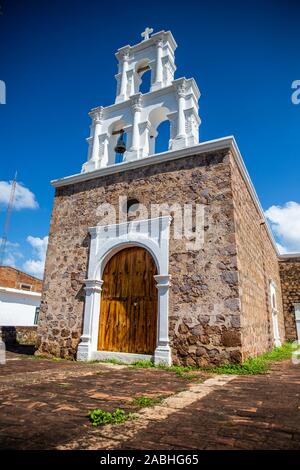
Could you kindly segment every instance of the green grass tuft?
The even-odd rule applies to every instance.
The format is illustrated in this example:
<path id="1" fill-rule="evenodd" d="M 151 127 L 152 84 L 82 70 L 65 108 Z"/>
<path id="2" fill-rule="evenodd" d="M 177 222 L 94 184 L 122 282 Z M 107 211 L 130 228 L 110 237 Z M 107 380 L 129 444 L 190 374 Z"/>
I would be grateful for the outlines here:
<path id="1" fill-rule="evenodd" d="M 243 364 L 231 364 L 208 368 L 206 370 L 214 373 L 225 374 L 250 375 L 263 374 L 267 373 L 270 368 L 271 364 L 270 363 L 274 361 L 278 361 L 290 359 L 292 354 L 292 343 L 286 343 L 279 347 L 275 348 L 271 351 L 256 357 L 247 359 Z"/>
<path id="2" fill-rule="evenodd" d="M 93 426 L 100 426 L 108 424 L 121 424 L 127 420 L 133 417 L 133 413 L 127 413 L 123 410 L 118 407 L 115 411 L 111 412 L 107 412 L 103 410 L 99 409 L 92 410 L 88 413 L 88 417 Z"/>
<path id="3" fill-rule="evenodd" d="M 141 360 L 130 364 L 131 367 L 142 368 L 154 368 L 155 366 L 153 362 L 149 360 Z"/>
<path id="4" fill-rule="evenodd" d="M 190 366 L 186 367 L 182 366 L 168 366 L 161 364 L 155 366 L 152 361 L 141 361 L 131 364 L 131 367 L 142 368 L 152 368 L 161 369 L 176 373 L 177 376 L 187 380 L 191 380 L 197 377 L 196 374 L 191 374 L 192 371 L 196 371 L 201 372 L 201 371 L 222 374 L 249 375 L 263 374 L 267 373 L 270 368 L 271 362 L 276 361 L 286 360 L 291 358 L 293 347 L 292 343 L 287 342 L 280 347 L 275 348 L 271 351 L 256 357 L 247 359 L 243 364 L 226 364 L 214 367 L 209 367 L 203 368 Z"/>
<path id="5" fill-rule="evenodd" d="M 141 408 L 154 406 L 160 403 L 163 399 L 163 397 L 157 397 L 139 396 L 141 397 L 137 397 L 132 400 L 132 404 L 135 406 L 137 406 L 141 407 Z"/>
<path id="6" fill-rule="evenodd" d="M 273 350 L 262 355 L 263 358 L 268 361 L 280 361 L 290 359 L 292 355 L 293 347 L 293 343 L 289 342 L 285 342 L 281 347 L 277 347 L 273 349 Z"/>

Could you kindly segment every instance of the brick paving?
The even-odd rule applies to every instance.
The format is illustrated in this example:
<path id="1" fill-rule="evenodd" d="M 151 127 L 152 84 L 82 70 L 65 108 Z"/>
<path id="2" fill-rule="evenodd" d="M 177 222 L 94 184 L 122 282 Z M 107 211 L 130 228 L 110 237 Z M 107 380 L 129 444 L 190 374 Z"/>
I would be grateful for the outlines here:
<path id="1" fill-rule="evenodd" d="M 156 449 L 158 442 L 161 448 L 172 449 L 213 449 L 224 450 L 233 449 L 240 450 L 269 449 L 300 449 L 300 365 L 296 366 L 287 361 L 274 365 L 270 374 L 255 376 L 239 376 L 222 388 L 213 392 L 189 406 L 171 415 L 162 422 L 153 422 L 141 433 L 136 434 L 133 442 L 126 441 L 118 447 L 124 449 Z"/>
<path id="2" fill-rule="evenodd" d="M 178 377 L 174 373 L 151 369 L 135 369 L 124 366 L 114 366 L 107 364 L 87 364 L 64 361 L 55 362 L 48 360 L 25 358 L 19 355 L 9 354 L 9 360 L 6 366 L 0 366 L 0 449 L 98 449 L 102 448 L 137 449 L 300 449 L 300 367 L 288 361 L 275 364 L 268 375 L 227 377 L 222 376 L 210 377 L 203 374 L 192 380 Z M 117 407 L 130 411 L 139 411 L 131 402 L 133 397 L 141 395 L 154 396 L 170 396 L 162 404 L 150 409 L 140 410 L 138 418 L 122 425 L 93 428 L 86 419 L 87 410 L 98 407 L 111 411 Z"/>
<path id="3" fill-rule="evenodd" d="M 120 406 L 127 411 L 135 412 L 139 409 L 131 404 L 133 398 L 144 395 L 158 397 L 164 397 L 184 390 L 190 381 L 179 377 L 175 373 L 154 369 L 137 369 L 123 366 L 95 363 L 79 363 L 67 361 L 54 361 L 29 357 L 8 353 L 8 360 L 6 366 L 0 366 L 0 449 L 53 449 L 75 438 L 77 439 L 94 430 L 89 423 L 87 417 L 88 409 L 101 408 L 109 412 Z M 199 374 L 198 380 L 202 380 L 204 374 Z"/>

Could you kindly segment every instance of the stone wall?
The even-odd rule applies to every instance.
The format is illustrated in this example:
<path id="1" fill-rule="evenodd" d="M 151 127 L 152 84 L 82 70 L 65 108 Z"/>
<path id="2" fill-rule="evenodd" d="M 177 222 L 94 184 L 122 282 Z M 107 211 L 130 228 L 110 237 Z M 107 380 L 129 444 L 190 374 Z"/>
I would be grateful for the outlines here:
<path id="1" fill-rule="evenodd" d="M 277 255 L 269 236 L 264 222 L 243 179 L 235 159 L 231 157 L 232 185 L 235 220 L 237 256 L 239 279 L 239 288 L 241 307 L 242 349 L 244 358 L 262 353 L 274 347 L 269 283 L 272 279 L 276 285 L 276 295 L 279 323 L 280 337 L 283 341 L 285 336 L 281 289 L 278 261 Z"/>
<path id="2" fill-rule="evenodd" d="M 32 345 L 36 345 L 37 331 L 37 326 L 20 326 L 14 327 L 6 326 L 2 326 L 0 329 L 0 335 L 2 336 L 2 340 L 7 344 L 13 344 Z"/>
<path id="3" fill-rule="evenodd" d="M 297 339 L 297 334 L 296 329 L 294 303 L 300 303 L 300 256 L 294 257 L 288 258 L 281 258 L 279 263 L 281 280 L 283 301 L 283 308 L 285 320 L 286 336 L 288 340 L 292 341 Z"/>
<path id="4" fill-rule="evenodd" d="M 231 155 L 229 149 L 217 152 L 195 155 L 146 167 L 134 169 L 62 187 L 56 190 L 52 216 L 38 331 L 38 340 L 39 353 L 64 357 L 75 356 L 82 329 L 84 302 L 84 280 L 87 276 L 89 248 L 88 228 L 98 224 L 97 207 L 104 202 L 112 204 L 118 213 L 119 196 L 136 199 L 149 209 L 150 203 L 187 204 L 194 202 L 205 206 L 204 247 L 199 250 L 187 249 L 186 240 L 174 240 L 171 227 L 170 252 L 170 273 L 172 277 L 170 292 L 169 328 L 173 364 L 196 365 L 218 364 L 222 362 L 240 362 L 242 358 L 262 352 L 270 348 L 272 343 L 269 302 L 269 279 L 273 278 L 278 287 L 277 301 L 279 310 L 281 334 L 284 338 L 283 328 L 279 273 L 274 249 L 261 222 L 259 214 Z"/>
<path id="5" fill-rule="evenodd" d="M 84 301 L 84 280 L 87 276 L 87 269 L 89 245 L 88 228 L 98 223 L 97 206 L 105 201 L 118 208 L 119 195 L 137 199 L 148 208 L 151 203 L 197 203 L 205 205 L 205 240 L 203 250 L 187 250 L 186 240 L 170 240 L 170 273 L 172 277 L 172 286 L 170 290 L 170 334 L 173 362 L 182 364 L 199 365 L 241 360 L 241 339 L 239 313 L 237 264 L 235 243 L 233 205 L 228 151 L 224 150 L 217 153 L 201 154 L 119 173 L 59 188 L 56 192 L 52 216 L 38 332 L 39 353 L 61 356 L 75 356 L 82 328 Z"/>
<path id="6" fill-rule="evenodd" d="M 22 283 L 31 287 L 25 290 L 30 290 L 36 292 L 42 292 L 42 281 L 28 274 L 11 267 L 4 266 L 0 266 L 0 286 L 2 287 L 18 289 L 22 289 Z"/>

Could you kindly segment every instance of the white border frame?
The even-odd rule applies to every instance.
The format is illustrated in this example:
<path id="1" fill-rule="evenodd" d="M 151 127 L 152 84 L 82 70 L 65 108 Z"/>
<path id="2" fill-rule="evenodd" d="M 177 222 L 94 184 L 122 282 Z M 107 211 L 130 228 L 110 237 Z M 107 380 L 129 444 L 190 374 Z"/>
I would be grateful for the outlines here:
<path id="1" fill-rule="evenodd" d="M 171 366 L 171 352 L 169 344 L 168 324 L 170 276 L 168 272 L 169 264 L 169 230 L 172 217 L 165 216 L 151 219 L 133 221 L 114 225 L 100 226 L 89 228 L 91 239 L 89 261 L 88 278 L 85 282 L 85 289 L 86 295 L 83 324 L 83 332 L 77 353 L 77 360 L 91 360 L 96 359 L 103 360 L 116 358 L 128 363 L 143 359 L 153 359 L 155 364 L 163 363 Z M 102 286 L 103 282 L 102 275 L 105 267 L 110 258 L 122 249 L 132 246 L 139 246 L 147 250 L 152 256 L 156 265 L 158 274 L 154 276 L 157 284 L 158 294 L 158 309 L 157 342 L 153 357 L 149 355 L 101 351 L 97 351 Z"/>

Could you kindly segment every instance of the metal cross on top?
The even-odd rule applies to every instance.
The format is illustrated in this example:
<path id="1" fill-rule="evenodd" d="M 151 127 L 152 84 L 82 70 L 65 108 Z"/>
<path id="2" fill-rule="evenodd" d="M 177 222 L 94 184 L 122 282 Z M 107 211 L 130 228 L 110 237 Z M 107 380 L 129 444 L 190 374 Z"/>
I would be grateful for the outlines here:
<path id="1" fill-rule="evenodd" d="M 153 33 L 153 28 L 146 27 L 144 32 L 141 33 L 141 37 L 142 36 L 144 41 L 149 39 L 151 33 Z"/>

